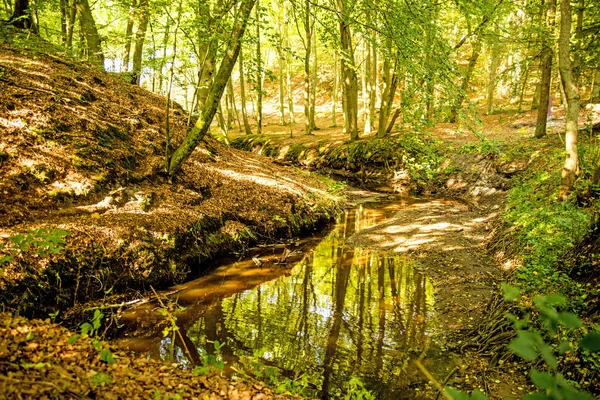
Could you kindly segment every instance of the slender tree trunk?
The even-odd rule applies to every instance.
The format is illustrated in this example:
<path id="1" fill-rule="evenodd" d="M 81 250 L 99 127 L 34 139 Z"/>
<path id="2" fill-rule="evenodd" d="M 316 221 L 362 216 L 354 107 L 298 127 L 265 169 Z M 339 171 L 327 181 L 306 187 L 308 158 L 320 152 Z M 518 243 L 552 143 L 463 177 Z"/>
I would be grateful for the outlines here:
<path id="1" fill-rule="evenodd" d="M 370 85 L 371 87 L 371 50 L 370 43 L 367 39 L 364 44 L 365 48 L 364 50 L 365 56 L 364 63 L 362 84 L 363 94 L 363 109 L 364 127 L 363 132 L 366 134 L 370 134 L 372 125 L 371 124 L 371 108 L 370 104 L 371 92 Z"/>
<path id="2" fill-rule="evenodd" d="M 239 54 L 239 63 L 240 87 L 241 107 L 241 111 L 243 122 L 245 134 L 248 135 L 252 134 L 248 120 L 248 117 L 246 107 L 246 97 L 244 71 L 244 64 L 243 51 L 244 50 L 240 49 Z"/>
<path id="3" fill-rule="evenodd" d="M 286 55 L 286 87 L 288 106 L 289 117 L 289 121 L 290 125 L 297 123 L 295 119 L 294 105 L 294 101 L 292 83 L 291 79 L 292 65 L 292 59 L 291 52 L 288 51 Z M 285 42 L 286 48 L 290 48 L 289 32 L 287 23 L 284 28 L 285 38 Z"/>
<path id="4" fill-rule="evenodd" d="M 104 65 L 104 57 L 101 46 L 101 41 L 91 9 L 88 0 L 77 0 L 77 5 L 81 20 L 81 25 L 84 32 L 88 50 L 88 56 L 93 63 L 101 67 Z"/>
<path id="5" fill-rule="evenodd" d="M 280 116 L 279 120 L 281 125 L 285 125 L 285 61 L 282 54 L 279 57 L 279 94 L 278 92 L 279 98 L 279 112 Z"/>
<path id="6" fill-rule="evenodd" d="M 129 71 L 129 67 L 131 48 L 132 39 L 133 33 L 133 26 L 134 26 L 137 4 L 136 0 L 131 0 L 128 17 L 126 29 L 126 33 L 124 55 L 124 63 L 125 71 Z"/>
<path id="7" fill-rule="evenodd" d="M 139 86 L 142 72 L 142 65 L 143 47 L 149 20 L 149 0 L 139 0 L 138 6 L 139 14 L 139 21 L 137 30 L 135 36 L 135 42 L 134 49 L 132 71 L 136 82 Z"/>
<path id="8" fill-rule="evenodd" d="M 315 122 L 316 114 L 316 99 L 317 79 L 317 75 L 318 61 L 317 52 L 318 48 L 317 33 L 316 29 L 313 28 L 314 37 L 313 44 L 313 58 L 311 90 L 310 118 L 311 127 L 311 131 L 319 130 L 320 128 L 317 127 Z"/>
<path id="9" fill-rule="evenodd" d="M 592 85 L 590 100 L 590 102 L 595 103 L 600 103 L 600 67 L 595 70 Z"/>
<path id="10" fill-rule="evenodd" d="M 375 116 L 376 104 L 376 88 L 377 66 L 377 51 L 374 38 L 373 37 L 369 45 L 370 49 L 369 53 L 370 57 L 370 68 L 368 80 L 369 107 L 369 116 L 368 121 L 370 126 L 370 130 L 373 131 L 374 129 Z"/>
<path id="11" fill-rule="evenodd" d="M 60 8 L 61 33 L 61 44 L 64 45 L 66 44 L 67 35 L 68 17 L 68 5 L 67 0 L 60 0 L 59 6 Z"/>
<path id="12" fill-rule="evenodd" d="M 263 104 L 263 90 L 262 86 L 263 82 L 262 73 L 262 64 L 261 43 L 260 20 L 260 0 L 257 0 L 256 13 L 256 34 L 257 38 L 256 53 L 256 61 L 257 65 L 256 76 L 257 107 L 257 119 L 257 134 L 262 134 Z"/>
<path id="13" fill-rule="evenodd" d="M 578 121 L 580 105 L 580 98 L 570 53 L 570 42 L 572 18 L 570 0 L 560 0 L 561 19 L 559 40 L 558 45 L 558 55 L 559 69 L 567 100 L 566 109 L 566 131 L 565 136 L 566 154 L 566 158 L 562 173 L 559 198 L 564 201 L 573 190 L 576 177 L 578 173 L 579 164 L 577 148 Z"/>
<path id="14" fill-rule="evenodd" d="M 546 135 L 546 129 L 550 100 L 553 52 L 551 47 L 552 45 L 547 39 L 553 32 L 555 23 L 556 5 L 556 0 L 549 0 L 546 12 L 546 27 L 547 33 L 544 37 L 542 52 L 540 91 L 540 100 L 538 110 L 535 137 L 540 139 Z"/>
<path id="15" fill-rule="evenodd" d="M 338 73 L 338 53 L 337 49 L 334 49 L 334 53 L 333 74 L 334 74 L 333 79 L 332 106 L 332 126 L 337 128 L 337 113 L 338 91 L 339 82 Z"/>
<path id="16" fill-rule="evenodd" d="M 241 123 L 235 100 L 232 78 L 231 77 L 228 81 L 227 86 L 227 96 L 229 97 L 229 101 L 232 112 L 233 110 L 233 115 L 235 115 L 235 118 L 237 122 L 238 128 L 241 132 Z"/>
<path id="17" fill-rule="evenodd" d="M 500 58 L 500 54 L 499 47 L 497 43 L 493 43 L 491 50 L 491 61 L 488 82 L 487 88 L 486 103 L 486 114 L 488 115 L 492 114 L 493 110 L 494 95 L 496 87 L 497 70 Z"/>
<path id="18" fill-rule="evenodd" d="M 480 55 L 482 45 L 480 37 L 476 37 L 473 43 L 473 47 L 471 56 L 469 60 L 468 66 L 463 78 L 461 86 L 461 92 L 456 103 L 452 109 L 450 119 L 450 123 L 456 123 L 458 115 L 458 110 L 467 96 L 467 93 L 469 86 L 470 81 L 478 59 Z"/>
<path id="19" fill-rule="evenodd" d="M 163 93 L 162 88 L 163 90 L 163 79 L 164 75 L 163 71 L 167 63 L 167 50 L 168 42 L 170 31 L 170 18 L 167 18 L 165 25 L 163 40 L 162 47 L 163 51 L 162 52 L 162 56 L 159 61 L 157 70 L 158 80 L 158 85 L 159 93 Z M 199 92 L 200 91 L 196 90 L 196 102 L 199 98 Z"/>
<path id="20" fill-rule="evenodd" d="M 350 135 L 351 140 L 355 140 L 359 139 L 358 130 L 358 89 L 354 58 L 354 50 L 352 40 L 352 36 L 348 16 L 348 11 L 344 0 L 337 0 L 338 11 L 340 15 L 339 20 L 341 44 L 343 55 L 341 61 L 341 75 L 343 79 L 343 92 L 345 112 L 345 125 L 346 133 Z"/>
<path id="21" fill-rule="evenodd" d="M 388 57 L 386 57 L 383 64 L 384 84 L 383 93 L 382 91 L 377 137 L 383 138 L 387 135 L 388 120 L 390 115 L 397 84 L 397 79 Z"/>
<path id="22" fill-rule="evenodd" d="M 169 166 L 169 176 L 172 177 L 179 171 L 182 165 L 188 158 L 207 133 L 216 112 L 218 104 L 227 84 L 241 48 L 241 40 L 245 31 L 248 19 L 251 14 L 255 0 L 242 0 L 238 15 L 235 21 L 229 42 L 226 47 L 226 51 L 208 96 L 202 117 L 196 123 L 183 142 L 172 155 Z"/>
<path id="23" fill-rule="evenodd" d="M 178 8 L 177 12 L 178 12 L 174 34 L 173 41 L 172 57 L 169 72 L 166 94 L 165 119 L 165 133 L 166 138 L 165 151 L 165 169 L 167 169 L 169 164 L 170 150 L 170 141 L 171 137 L 170 132 L 170 109 L 171 95 L 174 73 L 174 65 L 177 52 L 177 36 L 181 19 L 182 9 L 182 0 L 179 0 Z"/>
<path id="24" fill-rule="evenodd" d="M 582 67 L 581 55 L 583 44 L 583 22 L 585 7 L 585 0 L 578 0 L 577 12 L 577 22 L 575 30 L 575 46 L 573 54 L 573 72 L 575 81 L 578 82 L 581 74 L 581 65 Z"/>
<path id="25" fill-rule="evenodd" d="M 311 76 L 310 71 L 310 59 L 312 47 L 312 34 L 310 12 L 310 0 L 306 0 L 305 5 L 305 16 L 304 20 L 305 34 L 305 47 L 304 70 L 304 105 L 305 127 L 305 134 L 312 134 L 311 128 L 312 126 L 310 116 L 310 104 L 311 106 L 310 95 L 311 92 L 310 87 Z"/>
<path id="26" fill-rule="evenodd" d="M 285 3 L 283 3 L 277 14 L 276 21 L 276 32 L 279 36 L 280 40 L 276 47 L 278 59 L 279 73 L 279 89 L 278 93 L 279 101 L 279 119 L 280 125 L 285 125 L 285 61 L 284 40 L 284 25 L 286 16 L 285 13 Z M 272 0 L 272 9 L 276 9 L 277 1 Z"/>
<path id="27" fill-rule="evenodd" d="M 77 11 L 77 0 L 70 0 L 68 11 L 68 21 L 66 41 L 65 45 L 69 52 L 72 48 L 72 42 L 73 34 L 75 26 Z"/>

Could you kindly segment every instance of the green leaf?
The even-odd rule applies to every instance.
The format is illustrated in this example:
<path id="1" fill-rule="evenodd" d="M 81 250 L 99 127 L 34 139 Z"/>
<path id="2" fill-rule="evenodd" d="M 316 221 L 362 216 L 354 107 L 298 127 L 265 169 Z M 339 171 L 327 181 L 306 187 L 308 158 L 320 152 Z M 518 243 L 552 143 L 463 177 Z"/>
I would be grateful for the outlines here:
<path id="1" fill-rule="evenodd" d="M 593 332 L 588 334 L 580 341 L 580 345 L 582 348 L 591 352 L 600 352 L 600 333 L 598 332 Z"/>
<path id="2" fill-rule="evenodd" d="M 30 333 L 29 331 L 25 338 L 25 341 L 29 341 L 33 340 L 34 336 L 34 333 L 30 331 Z"/>
<path id="3" fill-rule="evenodd" d="M 517 288 L 513 286 L 504 283 L 501 284 L 504 295 L 504 299 L 507 301 L 512 301 L 517 298 L 520 294 L 520 290 Z"/>
<path id="4" fill-rule="evenodd" d="M 81 335 L 83 336 L 88 336 L 91 331 L 92 333 L 94 329 L 92 325 L 91 324 L 86 322 L 87 323 L 83 323 L 80 328 L 81 328 Z"/>
<path id="5" fill-rule="evenodd" d="M 571 347 L 570 343 L 564 341 L 560 343 L 558 350 L 559 354 L 563 354 L 567 351 L 571 349 Z"/>
<path id="6" fill-rule="evenodd" d="M 550 373 L 546 372 L 539 371 L 533 368 L 530 373 L 531 379 L 535 386 L 541 389 L 551 389 L 556 387 L 556 379 Z"/>
<path id="7" fill-rule="evenodd" d="M 115 362 L 113 354 L 112 354 L 108 348 L 105 348 L 100 351 L 100 356 L 101 360 L 109 364 L 114 364 Z"/>
<path id="8" fill-rule="evenodd" d="M 0 265 L 4 264 L 5 263 L 9 262 L 13 259 L 12 258 L 11 256 L 2 256 L 4 257 L 0 257 Z"/>
<path id="9" fill-rule="evenodd" d="M 90 378 L 91 383 L 96 387 L 97 386 L 103 386 L 108 383 L 112 383 L 113 381 L 112 377 L 101 372 L 98 372 Z"/>
<path id="10" fill-rule="evenodd" d="M 448 387 L 444 390 L 454 399 L 452 400 L 469 400 L 469 397 L 467 393 L 460 391 L 450 387 Z"/>
<path id="11" fill-rule="evenodd" d="M 565 306 L 567 302 L 567 301 L 566 297 L 561 295 L 555 294 L 551 294 L 543 297 L 544 298 L 546 303 L 551 306 Z"/>
<path id="12" fill-rule="evenodd" d="M 478 389 L 476 389 L 472 392 L 471 399 L 474 400 L 487 400 L 487 396 Z"/>
<path id="13" fill-rule="evenodd" d="M 520 357 L 526 360 L 531 361 L 535 360 L 538 356 L 538 352 L 536 348 L 537 343 L 539 335 L 531 332 L 525 331 L 517 331 L 517 338 L 513 339 L 508 346 L 508 348 Z"/>
<path id="14" fill-rule="evenodd" d="M 540 343 L 538 347 L 541 354 L 548 367 L 552 369 L 556 369 L 557 367 L 557 360 L 553 353 L 553 352 L 551 347 L 545 343 Z"/>
<path id="15" fill-rule="evenodd" d="M 567 328 L 569 328 L 573 329 L 581 327 L 582 324 L 579 318 L 575 314 L 568 312 L 560 312 L 558 315 L 558 319 L 559 323 L 560 323 Z"/>
<path id="16" fill-rule="evenodd" d="M 76 334 L 72 334 L 74 335 L 70 336 L 67 342 L 70 345 L 74 344 L 80 336 L 81 335 Z"/>

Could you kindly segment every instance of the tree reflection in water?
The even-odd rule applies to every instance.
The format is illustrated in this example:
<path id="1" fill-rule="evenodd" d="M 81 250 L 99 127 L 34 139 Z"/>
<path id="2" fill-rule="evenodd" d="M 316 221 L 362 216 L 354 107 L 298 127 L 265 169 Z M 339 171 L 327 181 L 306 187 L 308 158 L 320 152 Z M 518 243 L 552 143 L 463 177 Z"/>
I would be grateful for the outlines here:
<path id="1" fill-rule="evenodd" d="M 427 277 L 415 271 L 414 262 L 405 257 L 362 248 L 344 247 L 344 241 L 357 231 L 380 222 L 368 210 L 361 207 L 347 213 L 342 223 L 292 270 L 292 274 L 263 284 L 258 287 L 221 300 L 182 332 L 187 346 L 196 348 L 191 353 L 194 358 L 213 349 L 211 342 L 216 341 L 227 343 L 221 351 L 229 366 L 236 363 L 241 364 L 238 369 L 250 369 L 248 365 L 256 354 L 264 364 L 278 367 L 284 375 L 304 372 L 315 373 L 314 387 L 322 386 L 320 395 L 324 398 L 341 391 L 351 376 L 357 376 L 381 397 L 396 397 L 408 383 L 409 379 L 405 371 L 410 349 L 422 347 L 427 336 L 431 334 L 427 324 L 433 313 L 433 288 Z"/>

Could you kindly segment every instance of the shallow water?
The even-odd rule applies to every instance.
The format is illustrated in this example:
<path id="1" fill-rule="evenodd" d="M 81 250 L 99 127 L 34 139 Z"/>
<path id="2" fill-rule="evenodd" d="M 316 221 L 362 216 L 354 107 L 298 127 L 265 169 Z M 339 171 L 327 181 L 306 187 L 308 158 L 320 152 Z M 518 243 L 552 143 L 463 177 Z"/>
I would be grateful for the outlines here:
<path id="1" fill-rule="evenodd" d="M 357 232 L 385 221 L 403 207 L 410 207 L 411 201 L 392 200 L 369 202 L 348 211 L 326 236 L 282 276 L 281 266 L 264 264 L 261 269 L 250 259 L 221 266 L 215 273 L 179 287 L 171 298 L 186 309 L 179 312 L 173 307 L 185 347 L 178 337 L 171 334 L 163 336 L 164 324 L 154 305 L 145 305 L 130 312 L 122 319 L 128 338 L 122 339 L 129 348 L 149 356 L 190 366 L 201 364 L 207 355 L 215 354 L 214 343 L 223 344 L 219 355 L 225 362 L 225 372 L 231 374 L 276 371 L 281 379 L 303 376 L 304 385 L 312 396 L 326 397 L 342 393 L 358 378 L 368 389 L 377 393 L 379 398 L 413 398 L 408 392 L 418 373 L 409 370 L 408 363 L 430 339 L 435 329 L 434 290 L 429 278 L 419 271 L 415 261 L 403 256 L 360 247 L 344 246 L 345 240 Z M 280 277 L 260 283 L 272 275 L 252 272 L 269 268 Z M 294 251 L 291 243 L 282 253 Z"/>

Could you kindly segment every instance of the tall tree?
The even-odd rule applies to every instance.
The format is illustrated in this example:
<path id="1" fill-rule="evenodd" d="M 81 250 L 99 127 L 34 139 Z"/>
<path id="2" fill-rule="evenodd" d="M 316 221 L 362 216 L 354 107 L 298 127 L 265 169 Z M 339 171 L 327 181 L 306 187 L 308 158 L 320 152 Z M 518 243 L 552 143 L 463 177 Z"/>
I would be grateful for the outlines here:
<path id="1" fill-rule="evenodd" d="M 143 48 L 150 15 L 149 14 L 149 0 L 139 0 L 138 7 L 138 16 L 139 18 L 138 25 L 135 36 L 135 39 L 132 70 L 135 82 L 139 85 L 142 71 L 142 62 Z"/>
<path id="2" fill-rule="evenodd" d="M 127 19 L 126 32 L 124 54 L 124 60 L 123 62 L 125 71 L 129 71 L 129 65 L 131 53 L 131 46 L 133 33 L 133 29 L 135 20 L 135 16 L 137 5 L 136 0 L 131 0 L 129 7 L 128 20 Z"/>
<path id="3" fill-rule="evenodd" d="M 345 133 L 350 135 L 351 140 L 356 140 L 359 138 L 358 131 L 358 89 L 352 35 L 350 24 L 350 12 L 347 4 L 347 0 L 336 0 L 339 23 L 341 50 L 341 70 L 343 94 L 345 122 Z"/>
<path id="4" fill-rule="evenodd" d="M 565 143 L 566 157 L 562 172 L 560 188 L 559 199 L 564 201 L 573 190 L 576 177 L 578 173 L 579 165 L 577 146 L 578 124 L 578 120 L 580 108 L 580 100 L 579 91 L 573 69 L 573 64 L 571 59 L 570 42 L 571 35 L 572 15 L 570 0 L 560 0 L 561 19 L 558 46 L 558 56 L 559 70 L 566 97 L 566 122 Z"/>
<path id="5" fill-rule="evenodd" d="M 541 57 L 542 59 L 541 64 L 542 74 L 540 84 L 540 100 L 538 110 L 535 137 L 540 139 L 546 135 L 546 125 L 549 108 L 550 98 L 552 67 L 553 52 L 551 47 L 550 38 L 553 32 L 555 23 L 556 4 L 556 0 L 549 0 L 546 9 L 546 28 L 543 37 L 542 53 Z"/>
<path id="6" fill-rule="evenodd" d="M 88 51 L 88 55 L 91 61 L 102 68 L 104 64 L 104 55 L 102 50 L 101 41 L 93 15 L 88 0 L 77 0 L 77 7 L 81 20 L 80 20 Z"/>
<path id="7" fill-rule="evenodd" d="M 240 51 L 242 38 L 256 0 L 242 0 L 241 5 L 237 13 L 230 38 L 227 43 L 227 47 L 222 61 L 213 84 L 210 88 L 202 115 L 182 143 L 175 151 L 172 156 L 168 168 L 168 173 L 171 178 L 180 170 L 183 164 L 188 158 L 207 133 L 215 114 L 222 95 L 230 77 Z"/>
<path id="8" fill-rule="evenodd" d="M 14 8 L 13 13 L 9 21 L 12 25 L 18 28 L 23 29 L 31 29 L 35 33 L 37 33 L 37 27 L 34 22 L 32 16 L 30 9 L 30 0 L 15 0 L 15 4 Z"/>

